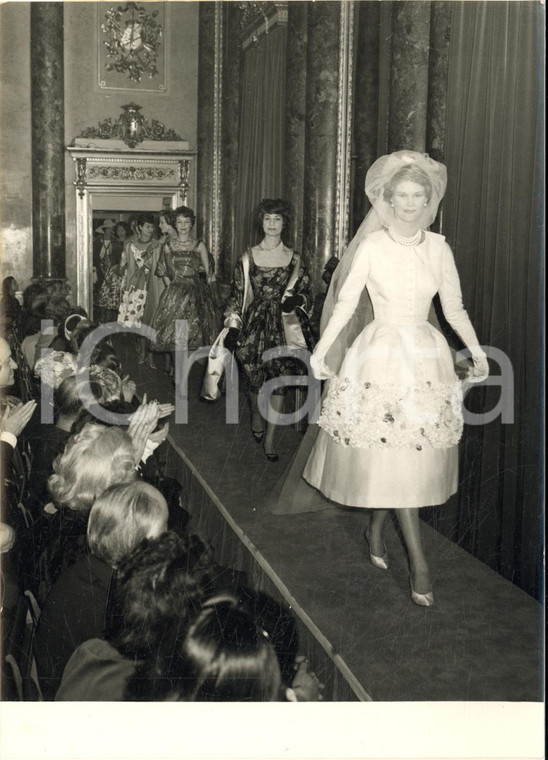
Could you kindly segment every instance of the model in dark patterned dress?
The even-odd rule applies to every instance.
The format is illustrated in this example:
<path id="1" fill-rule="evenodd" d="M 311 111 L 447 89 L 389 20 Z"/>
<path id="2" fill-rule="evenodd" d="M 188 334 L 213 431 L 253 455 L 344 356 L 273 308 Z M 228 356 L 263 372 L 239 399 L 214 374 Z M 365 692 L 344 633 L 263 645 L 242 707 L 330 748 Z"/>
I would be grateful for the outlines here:
<path id="1" fill-rule="evenodd" d="M 173 212 L 166 212 L 166 217 L 171 213 L 174 218 L 166 220 L 176 229 L 177 236 L 168 238 L 162 248 L 155 275 L 162 277 L 166 288 L 162 294 L 153 321 L 153 326 L 157 331 L 156 343 L 155 347 L 156 351 L 171 352 L 175 351 L 175 320 L 186 320 L 188 324 L 188 348 L 191 350 L 212 344 L 220 329 L 221 315 L 216 305 L 211 287 L 213 275 L 210 268 L 208 251 L 203 241 L 195 239 L 191 234 L 195 219 L 194 211 L 182 205 Z"/>
<path id="2" fill-rule="evenodd" d="M 264 383 L 274 378 L 307 374 L 306 365 L 294 357 L 283 355 L 265 362 L 262 357 L 265 350 L 288 345 L 284 327 L 283 314 L 294 314 L 302 348 L 313 348 L 313 339 L 306 311 L 311 305 L 309 278 L 302 264 L 300 256 L 282 242 L 282 232 L 290 223 L 290 211 L 287 203 L 282 200 L 264 199 L 258 211 L 258 222 L 264 236 L 260 244 L 249 249 L 239 261 L 234 272 L 232 292 L 227 304 L 225 326 L 230 329 L 224 343 L 227 348 L 234 350 L 245 371 L 249 381 L 252 413 L 252 433 L 258 442 L 264 441 L 264 451 L 270 462 L 278 459 L 274 445 L 275 423 L 267 420 L 266 426 L 258 406 L 258 394 Z M 285 386 L 275 390 L 269 399 L 275 413 L 281 413 Z M 246 268 L 249 272 L 249 283 L 246 289 Z"/>

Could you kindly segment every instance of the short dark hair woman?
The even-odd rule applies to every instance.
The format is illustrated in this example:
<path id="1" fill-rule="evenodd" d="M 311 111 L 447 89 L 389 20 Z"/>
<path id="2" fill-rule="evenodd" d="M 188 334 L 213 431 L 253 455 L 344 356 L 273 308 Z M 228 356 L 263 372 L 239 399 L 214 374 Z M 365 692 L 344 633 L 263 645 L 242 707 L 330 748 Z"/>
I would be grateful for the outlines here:
<path id="1" fill-rule="evenodd" d="M 248 377 L 252 415 L 251 425 L 252 433 L 257 442 L 264 441 L 264 451 L 268 461 L 275 462 L 278 458 L 274 445 L 275 421 L 265 422 L 258 405 L 258 393 L 266 381 L 283 376 L 292 376 L 306 373 L 305 364 L 290 356 L 280 356 L 265 362 L 262 358 L 264 351 L 289 344 L 284 327 L 284 315 L 294 315 L 293 325 L 297 335 L 294 345 L 312 349 L 313 337 L 307 317 L 307 309 L 312 306 L 309 278 L 298 253 L 285 245 L 283 238 L 291 221 L 291 208 L 284 199 L 263 199 L 257 211 L 257 219 L 264 237 L 258 245 L 248 248 L 235 268 L 231 295 L 227 303 L 225 326 L 230 329 L 225 341 L 225 347 L 234 350 Z M 270 398 L 270 415 L 281 412 L 286 387 L 275 389 Z"/>

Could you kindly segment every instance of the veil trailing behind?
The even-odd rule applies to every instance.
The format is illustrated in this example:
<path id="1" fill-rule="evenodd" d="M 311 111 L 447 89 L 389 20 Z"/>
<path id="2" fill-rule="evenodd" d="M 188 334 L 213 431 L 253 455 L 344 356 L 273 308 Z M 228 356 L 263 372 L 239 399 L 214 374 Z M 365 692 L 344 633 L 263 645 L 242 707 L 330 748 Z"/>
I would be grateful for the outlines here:
<path id="1" fill-rule="evenodd" d="M 419 223 L 420 229 L 427 229 L 434 221 L 447 184 L 447 173 L 444 165 L 423 154 L 412 151 L 398 151 L 378 159 L 367 172 L 365 183 L 365 192 L 372 206 L 345 251 L 333 274 L 323 307 L 320 325 L 321 334 L 331 317 L 341 289 L 346 281 L 359 245 L 369 234 L 390 226 L 393 220 L 393 214 L 389 203 L 384 197 L 384 187 L 393 175 L 407 165 L 413 165 L 423 170 L 431 182 L 432 194 Z M 267 500 L 266 509 L 275 514 L 293 514 L 325 510 L 339 506 L 307 483 L 301 476 L 319 432 L 317 424 L 309 424 L 302 442 L 293 459 Z M 364 288 L 354 314 L 341 331 L 325 356 L 325 364 L 337 374 L 346 353 L 357 337 L 374 318 L 373 308 L 368 291 Z M 432 303 L 428 320 L 441 333 L 440 326 Z M 323 395 L 327 393 L 327 380 Z"/>

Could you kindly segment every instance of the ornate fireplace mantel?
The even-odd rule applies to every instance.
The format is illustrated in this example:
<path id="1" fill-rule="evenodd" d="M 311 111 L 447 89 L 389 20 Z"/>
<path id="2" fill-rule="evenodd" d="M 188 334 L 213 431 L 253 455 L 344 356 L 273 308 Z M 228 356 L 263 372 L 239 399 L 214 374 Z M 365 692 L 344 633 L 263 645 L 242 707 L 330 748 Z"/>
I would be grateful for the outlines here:
<path id="1" fill-rule="evenodd" d="M 76 263 L 76 282 L 78 302 L 92 314 L 92 243 L 94 211 L 143 210 L 158 212 L 165 207 L 167 198 L 172 209 L 182 204 L 195 205 L 194 189 L 196 185 L 196 151 L 188 150 L 188 143 L 184 141 L 160 141 L 145 140 L 136 148 L 129 148 L 122 140 L 75 138 L 73 146 L 66 148 L 74 162 L 76 177 L 73 183 L 76 191 L 77 256 Z"/>

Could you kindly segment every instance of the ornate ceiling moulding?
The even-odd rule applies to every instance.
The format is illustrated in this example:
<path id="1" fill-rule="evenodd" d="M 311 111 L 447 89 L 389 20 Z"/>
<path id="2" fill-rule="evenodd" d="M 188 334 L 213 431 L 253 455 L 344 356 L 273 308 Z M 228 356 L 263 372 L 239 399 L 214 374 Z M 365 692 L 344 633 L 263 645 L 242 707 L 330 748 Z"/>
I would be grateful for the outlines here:
<path id="1" fill-rule="evenodd" d="M 258 42 L 261 36 L 266 35 L 277 25 L 286 25 L 288 16 L 288 2 L 273 2 L 248 0 L 247 2 L 238 2 L 238 8 L 240 12 L 240 21 L 242 44 L 244 50 L 248 48 L 249 46 Z"/>
<path id="2" fill-rule="evenodd" d="M 134 148 L 145 140 L 158 141 L 182 141 L 181 137 L 174 131 L 165 127 L 162 123 L 154 118 L 149 122 L 141 112 L 142 107 L 134 103 L 130 103 L 122 106 L 123 112 L 115 121 L 110 117 L 102 121 L 95 127 L 86 128 L 79 136 L 79 138 L 90 139 L 113 140 L 117 139 L 122 141 L 131 148 Z"/>

